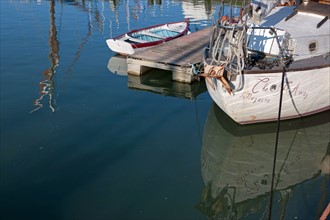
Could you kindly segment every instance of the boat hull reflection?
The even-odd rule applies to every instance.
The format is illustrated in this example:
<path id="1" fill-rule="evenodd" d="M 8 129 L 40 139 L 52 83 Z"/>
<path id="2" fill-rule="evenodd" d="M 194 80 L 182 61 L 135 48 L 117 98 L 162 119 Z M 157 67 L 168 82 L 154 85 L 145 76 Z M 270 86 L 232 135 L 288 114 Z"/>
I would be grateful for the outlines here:
<path id="1" fill-rule="evenodd" d="M 210 110 L 205 126 L 203 137 L 203 144 L 201 154 L 201 171 L 205 186 L 198 208 L 211 218 L 232 219 L 239 219 L 252 215 L 262 219 L 267 218 L 267 213 L 271 183 L 276 132 L 276 123 L 256 124 L 245 126 L 238 125 L 234 122 L 220 109 L 214 104 Z M 297 190 L 300 184 L 311 184 L 311 181 L 323 181 L 325 186 L 321 189 L 312 189 L 323 191 L 324 198 L 316 198 L 320 203 L 320 210 L 309 211 L 317 213 L 321 212 L 327 202 L 327 195 L 329 195 L 329 165 L 330 159 L 329 150 L 330 116 L 329 111 L 321 114 L 300 119 L 281 122 L 281 130 L 279 136 L 279 142 L 277 154 L 274 188 L 278 199 L 275 203 L 277 207 L 276 219 L 284 219 L 289 216 L 285 213 L 293 213 L 297 216 L 302 215 L 302 208 L 296 206 L 294 210 L 286 211 L 288 202 L 299 203 L 301 196 Z M 310 195 L 311 192 L 302 191 L 302 195 Z"/>

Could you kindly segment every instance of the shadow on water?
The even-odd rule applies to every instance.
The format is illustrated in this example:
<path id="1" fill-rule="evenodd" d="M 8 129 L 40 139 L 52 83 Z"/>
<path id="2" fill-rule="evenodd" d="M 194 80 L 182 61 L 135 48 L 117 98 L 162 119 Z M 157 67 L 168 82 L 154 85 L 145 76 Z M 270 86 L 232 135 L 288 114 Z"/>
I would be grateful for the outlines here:
<path id="1" fill-rule="evenodd" d="M 114 74 L 123 76 L 127 76 L 128 82 L 128 88 L 136 90 L 142 90 L 160 94 L 164 96 L 170 96 L 188 99 L 192 100 L 202 93 L 206 92 L 206 86 L 204 82 L 205 81 L 195 82 L 191 84 L 177 82 L 172 80 L 172 72 L 158 69 L 151 69 L 148 73 L 138 76 L 127 74 L 127 67 L 126 56 L 116 55 L 109 59 L 107 66 L 110 72 Z"/>
<path id="2" fill-rule="evenodd" d="M 210 110 L 204 129 L 201 154 L 201 171 L 205 186 L 198 208 L 211 219 L 267 219 L 275 141 L 276 123 L 268 123 L 243 126 L 235 123 L 221 110 L 214 104 Z M 275 181 L 275 211 L 272 216 L 276 219 L 316 219 L 316 216 L 320 216 L 327 204 L 329 196 L 329 177 L 330 171 L 329 163 L 330 158 L 329 151 L 330 117 L 329 111 L 320 114 L 295 120 L 282 121 L 276 164 Z"/>

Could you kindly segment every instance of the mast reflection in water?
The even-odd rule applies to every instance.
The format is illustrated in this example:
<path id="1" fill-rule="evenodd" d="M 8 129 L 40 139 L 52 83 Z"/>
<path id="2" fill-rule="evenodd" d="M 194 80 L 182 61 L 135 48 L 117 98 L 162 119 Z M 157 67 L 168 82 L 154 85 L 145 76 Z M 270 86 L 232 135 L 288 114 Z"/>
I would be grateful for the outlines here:
<path id="1" fill-rule="evenodd" d="M 48 57 L 50 61 L 50 67 L 43 72 L 42 73 L 43 77 L 44 75 L 44 80 L 42 80 L 39 84 L 40 88 L 39 92 L 40 96 L 34 101 L 35 109 L 31 111 L 31 113 L 43 107 L 42 101 L 44 97 L 48 95 L 49 100 L 48 101 L 49 107 L 53 113 L 54 112 L 56 111 L 56 100 L 54 99 L 55 89 L 53 78 L 56 71 L 56 67 L 58 66 L 59 60 L 59 43 L 57 39 L 57 32 L 55 20 L 55 4 L 54 0 L 50 0 L 50 19 L 49 42 L 50 52 L 48 56 Z"/>

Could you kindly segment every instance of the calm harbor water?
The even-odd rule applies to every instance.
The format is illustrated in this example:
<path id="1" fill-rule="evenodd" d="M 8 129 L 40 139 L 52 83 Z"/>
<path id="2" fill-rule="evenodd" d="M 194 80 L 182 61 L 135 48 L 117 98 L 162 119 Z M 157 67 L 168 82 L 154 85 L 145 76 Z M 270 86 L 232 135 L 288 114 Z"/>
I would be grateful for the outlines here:
<path id="1" fill-rule="evenodd" d="M 242 126 L 235 124 L 220 110 L 215 106 L 207 92 L 203 80 L 190 85 L 171 81 L 169 72 L 157 70 L 140 77 L 127 75 L 124 57 L 116 55 L 106 47 L 105 40 L 131 30 L 156 24 L 191 19 L 191 31 L 196 31 L 210 25 L 219 8 L 219 1 L 150 0 L 86 1 L 1 0 L 0 77 L 1 130 L 0 179 L 1 219 L 179 219 L 267 219 L 275 140 L 276 123 Z M 330 116 L 327 112 L 315 116 L 283 122 L 281 127 L 275 179 L 275 188 L 272 213 L 273 219 L 318 219 L 329 202 L 329 154 Z"/>

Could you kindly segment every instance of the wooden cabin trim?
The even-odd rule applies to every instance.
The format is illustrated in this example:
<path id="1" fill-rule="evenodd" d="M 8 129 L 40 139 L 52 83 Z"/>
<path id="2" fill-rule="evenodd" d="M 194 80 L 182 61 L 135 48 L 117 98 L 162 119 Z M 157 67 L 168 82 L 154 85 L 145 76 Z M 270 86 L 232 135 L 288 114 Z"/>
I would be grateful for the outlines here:
<path id="1" fill-rule="evenodd" d="M 327 4 L 322 4 L 317 2 L 313 2 L 311 1 L 307 3 L 302 3 L 295 9 L 299 12 L 311 13 L 323 16 L 327 16 L 330 17 L 330 2 Z"/>

